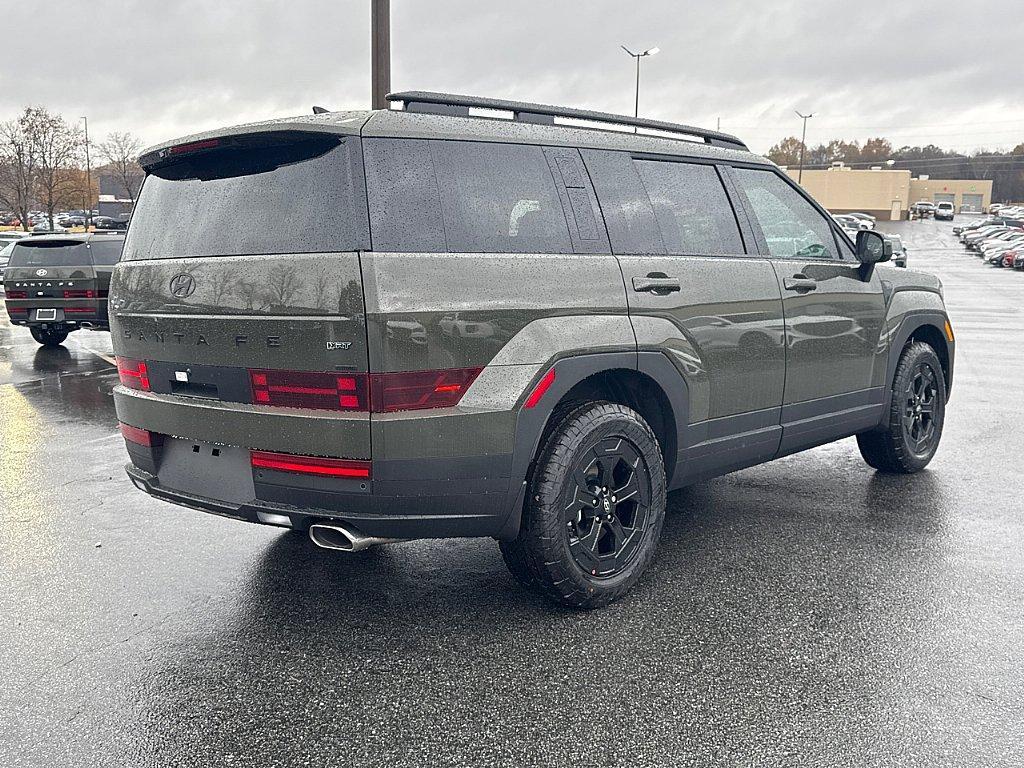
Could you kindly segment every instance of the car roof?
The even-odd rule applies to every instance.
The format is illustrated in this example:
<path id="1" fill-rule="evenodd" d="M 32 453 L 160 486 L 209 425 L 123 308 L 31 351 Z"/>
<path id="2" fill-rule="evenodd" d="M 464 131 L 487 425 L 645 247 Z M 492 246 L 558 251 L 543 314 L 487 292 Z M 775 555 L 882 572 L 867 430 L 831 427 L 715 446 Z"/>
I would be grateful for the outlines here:
<path id="1" fill-rule="evenodd" d="M 484 116 L 469 116 L 384 109 L 369 111 L 343 111 L 304 115 L 244 124 L 197 133 L 155 145 L 141 153 L 140 162 L 145 168 L 162 159 L 172 147 L 231 136 L 289 132 L 377 137 L 439 139 L 515 143 L 618 150 L 735 161 L 772 166 L 770 161 L 746 150 L 652 133 L 637 133 L 585 125 L 543 124 Z"/>

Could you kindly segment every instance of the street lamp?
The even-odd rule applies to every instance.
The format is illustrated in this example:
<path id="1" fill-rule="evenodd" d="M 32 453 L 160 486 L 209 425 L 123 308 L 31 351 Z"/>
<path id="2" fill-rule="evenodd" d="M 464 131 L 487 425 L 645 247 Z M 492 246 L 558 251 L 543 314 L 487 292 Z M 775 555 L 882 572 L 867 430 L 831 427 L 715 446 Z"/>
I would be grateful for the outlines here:
<path id="1" fill-rule="evenodd" d="M 807 121 L 815 115 L 812 113 L 805 115 L 802 114 L 798 111 L 796 111 L 797 116 L 803 120 L 803 127 L 798 175 L 798 184 L 802 183 L 802 173 L 804 162 L 806 143 L 806 131 Z"/>
<path id="2" fill-rule="evenodd" d="M 635 103 L 635 112 L 634 116 L 638 117 L 639 94 L 640 74 L 640 59 L 647 56 L 652 56 L 658 53 L 660 49 L 656 46 L 639 53 L 634 53 L 624 45 L 619 46 L 630 56 L 636 60 L 636 80 Z M 638 129 L 634 128 L 635 133 Z"/>
<path id="3" fill-rule="evenodd" d="M 88 233 L 91 222 L 91 170 L 88 131 L 88 123 L 87 116 L 83 116 L 84 128 L 85 153 L 86 165 L 86 183 L 85 206 L 85 222 L 86 230 Z"/>

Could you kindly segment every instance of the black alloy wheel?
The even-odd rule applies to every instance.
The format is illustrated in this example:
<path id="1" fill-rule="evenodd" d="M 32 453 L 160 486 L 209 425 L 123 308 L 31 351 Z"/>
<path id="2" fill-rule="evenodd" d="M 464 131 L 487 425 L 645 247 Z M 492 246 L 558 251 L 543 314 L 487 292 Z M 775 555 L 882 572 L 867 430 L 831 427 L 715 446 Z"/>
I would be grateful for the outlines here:
<path id="1" fill-rule="evenodd" d="M 566 522 L 569 549 L 578 566 L 592 576 L 606 577 L 622 571 L 637 554 L 650 510 L 651 489 L 640 451 L 624 437 L 615 435 L 604 439 L 579 458 L 573 472 L 573 482 L 567 489 Z"/>
<path id="2" fill-rule="evenodd" d="M 914 369 L 905 390 L 904 397 L 903 427 L 907 441 L 913 452 L 919 456 L 928 453 L 936 434 L 936 411 L 939 392 L 936 373 L 927 361 L 921 361 Z"/>

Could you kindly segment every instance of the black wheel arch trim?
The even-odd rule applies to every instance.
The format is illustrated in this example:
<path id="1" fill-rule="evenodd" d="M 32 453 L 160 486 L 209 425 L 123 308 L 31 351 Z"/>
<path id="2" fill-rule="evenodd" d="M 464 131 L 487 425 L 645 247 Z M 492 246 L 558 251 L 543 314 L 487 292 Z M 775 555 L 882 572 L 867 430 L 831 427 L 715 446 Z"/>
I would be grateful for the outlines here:
<path id="1" fill-rule="evenodd" d="M 948 339 L 945 329 L 948 318 L 946 314 L 934 311 L 910 311 L 903 318 L 895 334 L 890 341 L 887 364 L 885 412 L 887 413 L 891 403 L 893 382 L 901 354 L 910 338 L 923 327 L 932 327 L 944 341 L 946 348 L 946 368 L 945 372 L 946 398 L 947 403 L 950 397 L 953 381 L 955 342 Z"/>
<path id="2" fill-rule="evenodd" d="M 665 447 L 667 479 L 671 488 L 672 476 L 681 469 L 677 453 L 686 446 L 684 435 L 689 413 L 689 394 L 686 379 L 662 351 L 623 351 L 575 355 L 558 358 L 542 367 L 522 396 L 517 417 L 510 477 L 507 517 L 497 538 L 504 540 L 514 539 L 518 533 L 525 494 L 528 473 L 552 414 L 568 392 L 581 382 L 598 374 L 619 370 L 633 371 L 647 376 L 661 389 L 672 411 L 667 423 L 674 426 L 675 446 Z M 553 368 L 556 377 L 535 408 L 524 408 L 523 403 L 538 382 Z"/>

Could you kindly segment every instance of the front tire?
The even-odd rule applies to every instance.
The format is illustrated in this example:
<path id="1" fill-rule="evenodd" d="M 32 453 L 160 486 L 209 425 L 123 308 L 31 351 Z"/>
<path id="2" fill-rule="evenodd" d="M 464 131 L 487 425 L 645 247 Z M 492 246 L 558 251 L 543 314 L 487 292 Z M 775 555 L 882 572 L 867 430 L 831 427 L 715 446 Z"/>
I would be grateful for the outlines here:
<path id="1" fill-rule="evenodd" d="M 30 328 L 31 336 L 40 344 L 46 347 L 51 347 L 58 346 L 66 340 L 69 332 L 65 330 L 44 329 L 35 327 Z"/>
<path id="2" fill-rule="evenodd" d="M 653 557 L 664 520 L 667 490 L 663 458 L 656 436 L 641 416 L 626 406 L 605 402 L 588 402 L 571 409 L 556 423 L 542 446 L 529 479 L 521 529 L 516 541 L 501 543 L 502 555 L 517 581 L 528 587 L 538 589 L 563 605 L 579 608 L 601 607 L 619 598 L 635 585 Z"/>
<path id="3" fill-rule="evenodd" d="M 946 398 L 946 387 L 940 360 L 931 345 L 915 341 L 905 348 L 900 358 L 894 378 L 891 404 L 885 425 L 881 428 L 856 436 L 862 456 L 871 467 L 884 472 L 909 474 L 917 472 L 929 464 L 938 447 L 943 429 Z"/>

